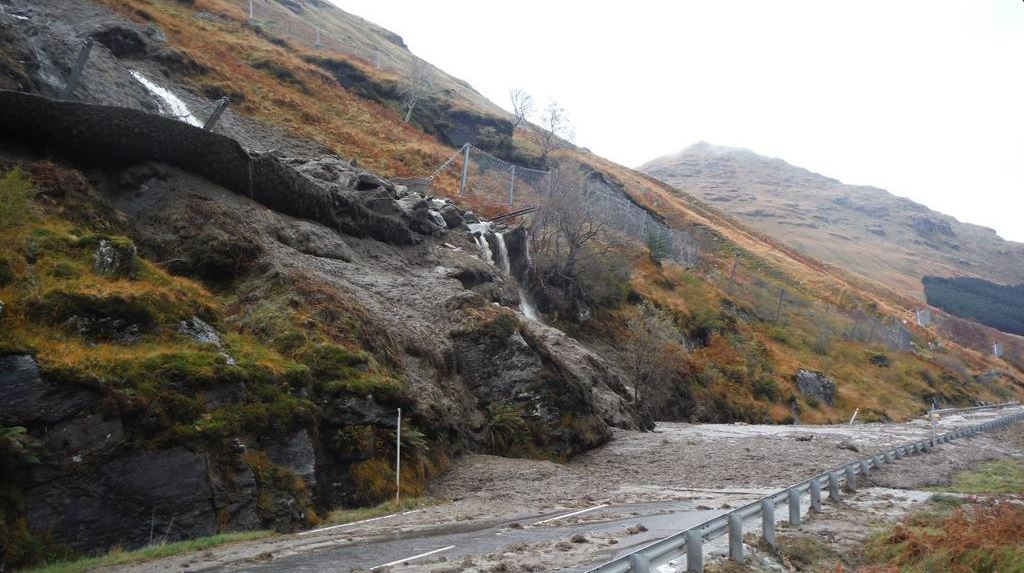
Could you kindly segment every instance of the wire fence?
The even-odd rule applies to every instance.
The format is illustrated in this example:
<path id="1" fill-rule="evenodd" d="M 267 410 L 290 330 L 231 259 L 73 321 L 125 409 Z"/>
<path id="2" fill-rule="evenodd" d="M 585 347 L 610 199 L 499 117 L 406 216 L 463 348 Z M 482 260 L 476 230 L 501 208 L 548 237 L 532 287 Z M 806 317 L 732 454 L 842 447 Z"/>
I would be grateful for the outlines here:
<path id="1" fill-rule="evenodd" d="M 551 193 L 559 193 L 558 184 L 549 172 L 525 167 L 501 159 L 470 144 L 466 144 L 462 149 L 439 167 L 428 180 L 434 181 L 445 171 L 459 169 L 461 173 L 459 195 L 471 204 L 512 211 L 535 207 L 542 212 Z M 659 257 L 672 260 L 688 268 L 696 266 L 700 252 L 697 242 L 687 231 L 667 227 L 647 211 L 630 200 L 596 171 L 585 177 L 585 195 L 587 216 L 606 230 L 604 240 L 614 243 L 639 241 L 656 251 Z"/>
<path id="2" fill-rule="evenodd" d="M 283 39 L 293 44 L 315 49 L 338 52 L 361 60 L 378 69 L 397 72 L 408 67 L 408 62 L 398 61 L 391 50 L 380 49 L 368 38 L 356 36 L 342 29 L 326 29 L 318 22 L 322 21 L 316 14 L 308 11 L 316 9 L 312 3 L 300 5 L 296 4 L 293 11 L 279 0 L 239 0 L 243 8 L 247 12 L 250 23 L 269 36 Z M 298 12 L 309 12 L 304 15 Z"/>
<path id="3" fill-rule="evenodd" d="M 748 318 L 779 326 L 770 333 L 782 342 L 799 343 L 825 356 L 837 340 L 851 340 L 871 344 L 879 344 L 893 352 L 913 350 L 913 334 L 906 319 L 890 316 L 862 307 L 841 307 L 815 300 L 801 292 L 768 281 L 745 267 L 751 264 L 737 256 L 726 276 L 717 277 L 724 284 L 737 313 L 744 315 Z M 811 337 L 806 340 L 791 340 L 797 333 Z"/>

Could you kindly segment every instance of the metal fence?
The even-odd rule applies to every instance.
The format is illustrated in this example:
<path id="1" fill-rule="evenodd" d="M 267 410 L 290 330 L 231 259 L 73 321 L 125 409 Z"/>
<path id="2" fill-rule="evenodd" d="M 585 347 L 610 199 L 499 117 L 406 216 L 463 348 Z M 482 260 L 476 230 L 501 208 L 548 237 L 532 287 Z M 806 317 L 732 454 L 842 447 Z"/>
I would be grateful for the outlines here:
<path id="1" fill-rule="evenodd" d="M 513 211 L 534 207 L 541 212 L 549 195 L 560 191 L 548 172 L 517 165 L 499 158 L 470 144 L 466 144 L 427 179 L 433 182 L 442 173 L 450 169 L 460 169 L 459 195 L 474 204 L 491 206 Z M 699 247 L 691 235 L 683 230 L 668 227 L 620 192 L 611 188 L 598 177 L 587 177 L 585 191 L 589 214 L 609 231 L 603 239 L 612 242 L 621 241 L 640 242 L 659 245 L 664 257 L 687 267 L 694 267 L 699 259 Z"/>
<path id="2" fill-rule="evenodd" d="M 380 69 L 396 72 L 408 68 L 408 62 L 396 61 L 389 50 L 381 50 L 364 38 L 349 37 L 342 31 L 325 29 L 318 25 L 316 14 L 302 15 L 286 7 L 277 0 L 238 0 L 247 12 L 250 24 L 259 28 L 268 35 L 310 48 L 333 51 L 357 58 Z M 305 10 L 315 8 L 315 4 L 311 3 L 301 6 Z"/>
<path id="3" fill-rule="evenodd" d="M 728 533 L 729 539 L 729 559 L 742 562 L 744 553 L 742 537 L 745 520 L 761 516 L 761 538 L 771 546 L 775 546 L 775 510 L 782 503 L 788 508 L 788 523 L 799 526 L 802 520 L 801 503 L 805 495 L 809 498 L 810 511 L 818 513 L 822 512 L 822 490 L 827 490 L 829 500 L 840 500 L 840 482 L 849 491 L 856 491 L 859 482 L 864 481 L 872 470 L 908 456 L 929 451 L 938 445 L 986 431 L 1001 429 L 1024 419 L 1024 412 L 1005 416 L 999 419 L 936 435 L 928 439 L 913 441 L 822 473 L 758 500 L 735 509 L 592 569 L 588 573 L 649 573 L 664 564 L 682 566 L 677 560 L 685 557 L 685 570 L 689 573 L 703 573 L 703 544 Z"/>

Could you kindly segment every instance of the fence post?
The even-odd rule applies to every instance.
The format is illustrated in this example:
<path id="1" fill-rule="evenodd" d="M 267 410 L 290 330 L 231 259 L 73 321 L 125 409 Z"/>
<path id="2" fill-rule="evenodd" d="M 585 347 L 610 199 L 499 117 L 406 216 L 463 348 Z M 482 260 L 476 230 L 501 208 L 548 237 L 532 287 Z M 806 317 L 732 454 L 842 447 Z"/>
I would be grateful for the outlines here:
<path id="1" fill-rule="evenodd" d="M 762 500 L 761 515 L 762 513 L 762 539 L 770 546 L 775 547 L 775 521 L 774 512 L 775 506 L 774 497 Z"/>
<path id="2" fill-rule="evenodd" d="M 80 49 L 75 63 L 64 90 L 63 99 L 71 99 L 73 95 L 73 91 L 77 86 L 92 49 L 93 42 L 93 38 L 87 38 Z"/>
<path id="3" fill-rule="evenodd" d="M 845 485 L 848 492 L 857 492 L 856 479 L 855 468 L 855 464 L 850 464 L 845 467 Z"/>
<path id="4" fill-rule="evenodd" d="M 736 511 L 728 515 L 729 555 L 731 560 L 739 562 L 743 562 L 743 553 L 744 555 L 742 536 L 742 524 L 743 518 Z"/>
<path id="5" fill-rule="evenodd" d="M 687 573 L 703 573 L 703 560 L 702 545 L 703 541 L 701 531 L 694 529 L 687 531 L 685 536 L 686 542 L 686 551 Z"/>
<path id="6" fill-rule="evenodd" d="M 800 493 L 795 489 L 791 489 L 788 491 L 789 523 L 792 525 L 801 525 L 800 506 Z"/>
<path id="7" fill-rule="evenodd" d="M 822 512 L 821 497 L 821 488 L 817 478 L 813 478 L 810 483 L 810 489 L 811 509 L 813 512 L 820 513 Z"/>
<path id="8" fill-rule="evenodd" d="M 931 411 L 929 411 L 930 426 L 931 440 L 932 444 L 935 444 L 936 434 L 936 419 L 935 414 Z M 934 410 L 934 405 L 931 409 Z"/>
<path id="9" fill-rule="evenodd" d="M 460 184 L 459 193 L 460 197 L 464 195 L 467 181 L 470 144 L 466 143 L 463 147 L 463 158 L 464 162 L 463 164 Z"/>
<path id="10" fill-rule="evenodd" d="M 639 554 L 634 554 L 630 556 L 630 572 L 635 573 L 650 573 L 650 561 L 646 556 Z"/>
<path id="11" fill-rule="evenodd" d="M 511 165 L 510 170 L 510 176 L 508 192 L 508 204 L 510 207 L 513 205 L 514 197 L 514 185 L 515 181 L 516 165 Z"/>
<path id="12" fill-rule="evenodd" d="M 828 475 L 829 491 L 829 499 L 834 502 L 838 502 L 840 497 L 839 488 L 839 481 L 837 477 L 834 473 L 830 471 Z"/>
<path id="13" fill-rule="evenodd" d="M 206 121 L 203 126 L 203 130 L 212 130 L 215 125 L 229 104 L 229 101 L 227 97 L 223 97 L 218 101 L 214 110 Z"/>

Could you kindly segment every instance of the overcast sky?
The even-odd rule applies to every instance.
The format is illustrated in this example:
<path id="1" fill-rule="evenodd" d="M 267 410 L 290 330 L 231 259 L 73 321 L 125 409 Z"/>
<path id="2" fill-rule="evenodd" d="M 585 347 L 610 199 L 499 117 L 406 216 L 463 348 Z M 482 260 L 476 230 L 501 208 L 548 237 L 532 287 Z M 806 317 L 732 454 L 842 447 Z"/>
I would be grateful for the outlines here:
<path id="1" fill-rule="evenodd" d="M 575 126 L 577 144 L 631 167 L 702 140 L 719 145 L 745 147 L 853 184 L 877 185 L 965 221 L 993 227 L 1005 238 L 1024 242 L 1024 55 L 1024 3 L 1020 0 L 771 0 L 634 1 L 617 3 L 520 0 L 512 3 L 451 0 L 442 3 L 382 0 L 334 0 L 340 7 L 399 33 L 414 53 L 467 82 L 490 99 L 507 108 L 509 87 L 524 87 L 541 105 L 552 97 L 567 109 Z"/>

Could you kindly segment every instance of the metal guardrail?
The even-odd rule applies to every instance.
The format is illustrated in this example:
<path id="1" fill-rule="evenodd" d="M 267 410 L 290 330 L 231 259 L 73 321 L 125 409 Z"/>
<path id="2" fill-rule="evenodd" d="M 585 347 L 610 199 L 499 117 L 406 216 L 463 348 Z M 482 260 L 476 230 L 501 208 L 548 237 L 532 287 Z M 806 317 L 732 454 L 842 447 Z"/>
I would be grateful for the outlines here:
<path id="1" fill-rule="evenodd" d="M 978 411 L 992 409 L 1001 409 L 1007 407 L 1020 406 L 1020 401 L 1014 401 L 1005 403 L 964 408 L 950 408 L 931 410 L 930 409 L 929 414 L 939 414 Z"/>
<path id="2" fill-rule="evenodd" d="M 981 432 L 1003 428 L 1024 419 L 1023 412 L 987 422 L 947 432 L 931 438 L 910 442 L 843 465 L 793 485 L 776 493 L 737 508 L 592 569 L 586 573 L 649 573 L 657 567 L 685 556 L 687 573 L 703 573 L 703 544 L 727 533 L 729 537 L 729 558 L 738 561 L 743 561 L 743 520 L 760 514 L 762 518 L 762 539 L 770 545 L 775 545 L 775 509 L 781 503 L 788 505 L 788 522 L 793 525 L 801 525 L 801 496 L 809 492 L 811 512 L 821 512 L 822 488 L 827 488 L 829 499 L 838 500 L 840 496 L 840 480 L 847 491 L 856 491 L 859 476 L 866 478 L 870 470 L 910 455 L 929 451 L 937 445 L 961 438 L 975 435 Z"/>

